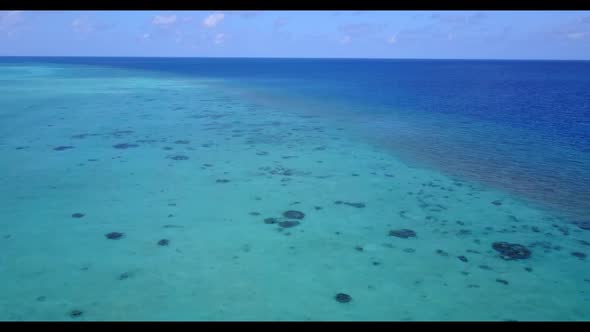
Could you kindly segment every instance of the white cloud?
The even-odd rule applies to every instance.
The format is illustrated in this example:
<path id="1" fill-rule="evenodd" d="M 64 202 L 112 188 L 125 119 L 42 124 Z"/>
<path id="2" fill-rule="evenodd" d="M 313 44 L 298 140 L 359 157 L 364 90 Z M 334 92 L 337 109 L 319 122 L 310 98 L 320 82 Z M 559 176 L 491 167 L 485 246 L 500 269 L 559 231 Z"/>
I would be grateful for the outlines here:
<path id="1" fill-rule="evenodd" d="M 232 11 L 227 11 L 225 12 L 229 15 L 235 15 L 239 16 L 244 19 L 248 19 L 256 17 L 262 14 L 263 12 L 264 11 L 254 10 L 234 10 Z"/>
<path id="2" fill-rule="evenodd" d="M 176 15 L 155 15 L 152 20 L 152 24 L 162 26 L 168 26 L 173 24 L 176 23 L 177 19 Z"/>
<path id="3" fill-rule="evenodd" d="M 340 43 L 344 44 L 348 44 L 351 40 L 351 37 L 347 35 L 344 36 L 344 37 L 340 39 Z"/>
<path id="4" fill-rule="evenodd" d="M 441 23 L 449 25 L 453 29 L 458 29 L 479 24 L 485 19 L 487 18 L 487 14 L 482 12 L 478 12 L 469 14 L 465 14 L 441 13 L 438 12 L 431 15 L 431 18 Z"/>
<path id="5" fill-rule="evenodd" d="M 561 39 L 574 40 L 585 40 L 590 34 L 590 15 L 588 16 L 584 16 L 558 23 L 551 28 L 544 31 L 547 35 Z"/>
<path id="6" fill-rule="evenodd" d="M 101 22 L 88 17 L 80 17 L 75 19 L 71 22 L 71 26 L 74 32 L 80 37 L 85 37 L 91 34 L 109 29 L 113 26 L 112 25 Z"/>
<path id="7" fill-rule="evenodd" d="M 225 34 L 223 33 L 217 33 L 215 37 L 214 42 L 216 44 L 223 44 L 225 39 Z"/>
<path id="8" fill-rule="evenodd" d="M 279 18 L 274 21 L 274 29 L 277 30 L 285 26 L 288 22 L 287 20 L 283 18 Z"/>
<path id="9" fill-rule="evenodd" d="M 210 28 L 216 27 L 224 18 L 226 16 L 222 13 L 215 13 L 208 16 L 204 19 L 202 23 L 205 27 Z"/>
<path id="10" fill-rule="evenodd" d="M 174 41 L 177 43 L 181 43 L 183 41 L 184 35 L 183 31 L 179 30 L 177 30 L 176 32 L 175 30 L 175 34 Z"/>
<path id="11" fill-rule="evenodd" d="M 95 25 L 87 18 L 85 17 L 80 17 L 72 21 L 71 25 L 74 31 L 79 34 L 83 34 L 83 35 L 91 33 L 95 31 L 96 29 Z"/>
<path id="12" fill-rule="evenodd" d="M 397 35 L 393 35 L 391 36 L 387 39 L 387 43 L 390 44 L 395 44 L 397 41 Z"/>
<path id="13" fill-rule="evenodd" d="M 568 33 L 567 36 L 568 39 L 574 39 L 572 40 L 580 39 L 584 38 L 586 34 L 585 32 L 571 32 L 573 33 Z"/>
<path id="14" fill-rule="evenodd" d="M 6 32 L 10 35 L 24 20 L 22 11 L 0 11 L 0 32 Z"/>
<path id="15" fill-rule="evenodd" d="M 359 37 L 366 37 L 371 35 L 380 30 L 382 27 L 375 24 L 369 23 L 360 23 L 358 24 L 347 24 L 339 26 L 339 31 L 344 34 L 348 36 Z"/>
<path id="16" fill-rule="evenodd" d="M 144 40 L 146 40 L 150 39 L 151 35 L 150 33 L 145 33 L 140 37 Z"/>
<path id="17" fill-rule="evenodd" d="M 151 17 L 150 25 L 152 26 L 145 32 L 149 37 L 141 37 L 142 40 L 171 40 L 177 43 L 182 43 L 191 37 L 191 32 L 194 28 L 191 23 L 195 17 L 171 14 L 163 14 L 161 15 L 156 15 Z"/>

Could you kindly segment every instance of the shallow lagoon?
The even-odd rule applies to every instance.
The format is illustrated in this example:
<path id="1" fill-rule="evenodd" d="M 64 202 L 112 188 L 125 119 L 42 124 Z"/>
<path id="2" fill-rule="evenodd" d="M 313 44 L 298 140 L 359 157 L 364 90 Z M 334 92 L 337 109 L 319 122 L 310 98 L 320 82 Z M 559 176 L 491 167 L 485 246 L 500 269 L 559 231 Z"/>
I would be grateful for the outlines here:
<path id="1" fill-rule="evenodd" d="M 354 125 L 351 116 L 334 116 L 250 98 L 216 78 L 204 79 L 132 69 L 56 64 L 6 64 L 1 68 L 0 123 L 0 241 L 3 253 L 0 257 L 0 320 L 589 320 L 590 282 L 588 259 L 590 232 L 553 209 L 507 191 L 456 176 L 396 153 L 392 146 L 366 139 L 368 126 Z M 493 248 L 495 242 L 525 245 L 531 254 L 518 260 Z"/>

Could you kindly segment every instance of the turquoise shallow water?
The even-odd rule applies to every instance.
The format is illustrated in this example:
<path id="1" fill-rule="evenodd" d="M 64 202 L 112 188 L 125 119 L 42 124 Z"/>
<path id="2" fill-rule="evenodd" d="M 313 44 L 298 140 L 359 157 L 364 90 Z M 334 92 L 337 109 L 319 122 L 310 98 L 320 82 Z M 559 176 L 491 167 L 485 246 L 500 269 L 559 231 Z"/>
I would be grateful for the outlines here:
<path id="1" fill-rule="evenodd" d="M 450 174 L 419 158 L 410 158 L 400 145 L 367 138 L 380 122 L 351 112 L 321 109 L 305 100 L 284 99 L 216 77 L 197 77 L 137 69 L 45 63 L 0 66 L 0 216 L 0 294 L 0 320 L 589 320 L 590 278 L 587 258 L 590 232 L 571 222 L 561 212 L 509 191 Z M 496 241 L 524 245 L 531 253 L 529 258 L 505 260 L 493 246 Z M 393 128 L 401 135 L 413 128 L 401 114 Z M 337 302 L 338 293 L 349 294 L 351 302 Z M 109 239 L 105 234 L 120 232 L 121 238 Z M 290 210 L 304 212 L 302 220 L 294 213 L 284 213 Z"/>

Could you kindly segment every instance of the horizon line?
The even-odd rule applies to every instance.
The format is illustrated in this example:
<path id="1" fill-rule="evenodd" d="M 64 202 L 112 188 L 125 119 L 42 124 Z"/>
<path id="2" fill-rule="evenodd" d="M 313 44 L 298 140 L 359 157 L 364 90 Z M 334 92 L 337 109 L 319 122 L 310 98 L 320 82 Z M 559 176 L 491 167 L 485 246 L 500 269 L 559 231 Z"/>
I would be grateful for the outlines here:
<path id="1" fill-rule="evenodd" d="M 557 59 L 541 58 L 537 59 L 523 58 L 409 58 L 388 58 L 374 57 L 370 58 L 354 57 L 274 57 L 270 56 L 266 57 L 230 56 L 152 56 L 124 56 L 110 55 L 106 56 L 96 55 L 0 55 L 0 58 L 135 58 L 188 59 L 290 59 L 295 60 L 299 59 L 320 60 L 426 60 L 469 61 L 590 61 L 590 59 Z"/>

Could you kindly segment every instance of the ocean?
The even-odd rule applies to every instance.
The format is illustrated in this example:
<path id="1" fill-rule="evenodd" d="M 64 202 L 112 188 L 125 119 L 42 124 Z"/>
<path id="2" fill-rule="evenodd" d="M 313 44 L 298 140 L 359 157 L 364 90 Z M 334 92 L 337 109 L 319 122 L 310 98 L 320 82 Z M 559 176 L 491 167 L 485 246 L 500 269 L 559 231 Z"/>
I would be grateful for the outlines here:
<path id="1" fill-rule="evenodd" d="M 590 272 L 588 258 L 590 236 L 590 61 L 310 59 L 21 57 L 1 57 L 0 62 L 0 272 L 0 320 L 150 320 L 379 321 L 502 320 L 590 320 Z"/>

